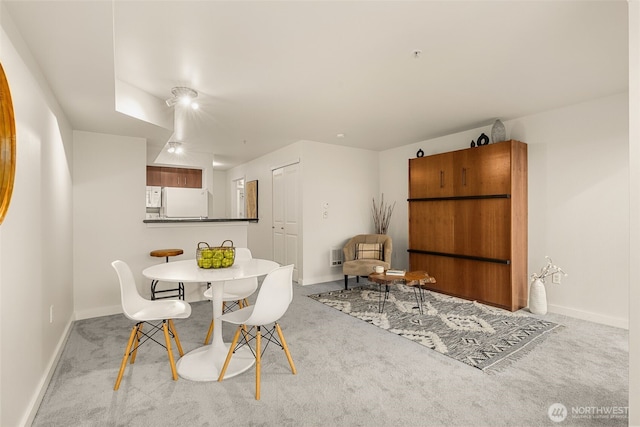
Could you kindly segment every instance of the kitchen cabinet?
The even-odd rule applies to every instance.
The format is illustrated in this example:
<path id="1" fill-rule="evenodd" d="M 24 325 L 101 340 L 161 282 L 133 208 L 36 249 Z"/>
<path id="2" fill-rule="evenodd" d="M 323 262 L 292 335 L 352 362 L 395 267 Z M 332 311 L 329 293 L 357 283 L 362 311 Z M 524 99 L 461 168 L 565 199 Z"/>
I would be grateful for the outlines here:
<path id="1" fill-rule="evenodd" d="M 424 270 L 436 278 L 437 283 L 429 285 L 432 290 L 512 310 L 527 306 L 527 147 L 524 143 L 512 140 L 494 144 L 409 160 L 409 257 L 411 270 Z"/>
<path id="2" fill-rule="evenodd" d="M 147 166 L 147 186 L 175 187 L 194 188 L 202 188 L 202 170 L 185 168 L 167 167 Z"/>

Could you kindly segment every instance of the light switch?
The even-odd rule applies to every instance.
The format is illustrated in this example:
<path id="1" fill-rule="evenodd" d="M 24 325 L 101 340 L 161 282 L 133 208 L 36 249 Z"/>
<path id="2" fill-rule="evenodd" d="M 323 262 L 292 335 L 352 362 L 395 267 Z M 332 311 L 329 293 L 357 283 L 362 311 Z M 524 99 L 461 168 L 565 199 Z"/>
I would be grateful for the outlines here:
<path id="1" fill-rule="evenodd" d="M 329 203 L 325 201 L 325 202 L 322 203 L 322 218 L 324 219 L 328 219 L 328 213 Z"/>

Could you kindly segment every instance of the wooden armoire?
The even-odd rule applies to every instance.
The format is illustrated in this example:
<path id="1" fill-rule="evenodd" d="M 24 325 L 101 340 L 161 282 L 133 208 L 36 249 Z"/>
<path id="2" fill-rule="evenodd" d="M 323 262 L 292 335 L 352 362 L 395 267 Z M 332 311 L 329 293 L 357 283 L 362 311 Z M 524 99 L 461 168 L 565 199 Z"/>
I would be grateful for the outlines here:
<path id="1" fill-rule="evenodd" d="M 409 248 L 410 270 L 425 270 L 438 281 L 429 285 L 432 290 L 514 311 L 527 306 L 527 144 L 511 140 L 497 143 L 409 160 Z"/>

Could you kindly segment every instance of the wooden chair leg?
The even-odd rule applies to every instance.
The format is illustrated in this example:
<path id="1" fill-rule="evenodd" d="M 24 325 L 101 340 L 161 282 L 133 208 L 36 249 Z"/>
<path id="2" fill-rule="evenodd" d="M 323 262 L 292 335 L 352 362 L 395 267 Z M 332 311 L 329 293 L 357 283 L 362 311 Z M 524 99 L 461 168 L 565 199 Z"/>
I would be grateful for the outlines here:
<path id="1" fill-rule="evenodd" d="M 121 382 L 122 377 L 124 373 L 127 361 L 129 357 L 129 353 L 134 341 L 138 331 L 138 325 L 135 325 L 132 329 L 126 348 L 124 354 L 114 388 L 114 390 L 118 390 Z"/>
<path id="2" fill-rule="evenodd" d="M 170 330 L 172 333 L 178 349 L 180 357 L 181 355 L 181 358 L 184 354 L 179 338 L 177 331 L 174 324 L 173 319 L 169 319 L 168 321 Z"/>
<path id="3" fill-rule="evenodd" d="M 178 379 L 175 363 L 171 347 L 170 335 L 169 334 L 167 321 L 163 321 L 163 328 L 168 355 L 172 373 L 172 377 L 174 381 Z"/>
<path id="4" fill-rule="evenodd" d="M 295 375 L 297 372 L 295 367 L 287 345 L 283 334 L 279 324 L 275 323 L 276 330 L 278 334 L 279 338 L 284 350 L 289 363 L 293 374 Z"/>
<path id="5" fill-rule="evenodd" d="M 136 339 L 135 346 L 133 350 L 131 355 L 130 364 L 133 364 L 135 361 L 137 353 L 137 350 L 140 344 L 140 340 L 142 336 L 142 329 L 144 324 L 145 323 L 141 322 L 136 325 L 137 327 Z"/>
<path id="6" fill-rule="evenodd" d="M 206 345 L 208 344 L 213 332 L 214 326 L 214 320 L 212 319 L 206 336 L 204 341 L 204 345 Z"/>
<path id="7" fill-rule="evenodd" d="M 239 325 L 235 333 L 226 358 L 223 366 L 220 373 L 218 380 L 220 382 L 223 380 L 226 370 L 231 359 L 233 353 L 238 341 L 243 325 Z"/>
<path id="8" fill-rule="evenodd" d="M 260 400 L 260 387 L 261 365 L 261 329 L 258 325 L 256 333 L 256 347 L 255 351 L 256 363 L 256 394 L 255 396 L 256 400 Z"/>
<path id="9" fill-rule="evenodd" d="M 243 307 L 248 307 L 250 305 L 247 298 L 246 297 L 243 301 Z"/>

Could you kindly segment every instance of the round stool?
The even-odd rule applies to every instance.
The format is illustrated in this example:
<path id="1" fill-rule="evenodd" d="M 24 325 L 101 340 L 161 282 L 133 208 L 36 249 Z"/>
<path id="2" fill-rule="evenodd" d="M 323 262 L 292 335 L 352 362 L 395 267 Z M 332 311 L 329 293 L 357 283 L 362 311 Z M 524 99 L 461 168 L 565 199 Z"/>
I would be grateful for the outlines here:
<path id="1" fill-rule="evenodd" d="M 178 282 L 178 287 L 173 289 L 155 290 L 159 280 L 152 280 L 151 285 L 151 299 L 154 300 L 158 299 L 178 297 L 180 299 L 184 300 L 184 286 L 183 282 Z M 165 262 L 169 262 L 169 257 L 180 255 L 184 253 L 182 249 L 158 249 L 150 252 L 150 256 L 155 257 L 165 257 Z M 166 293 L 167 292 L 173 292 L 177 294 L 175 294 L 160 296 L 156 296 L 156 294 Z"/>

